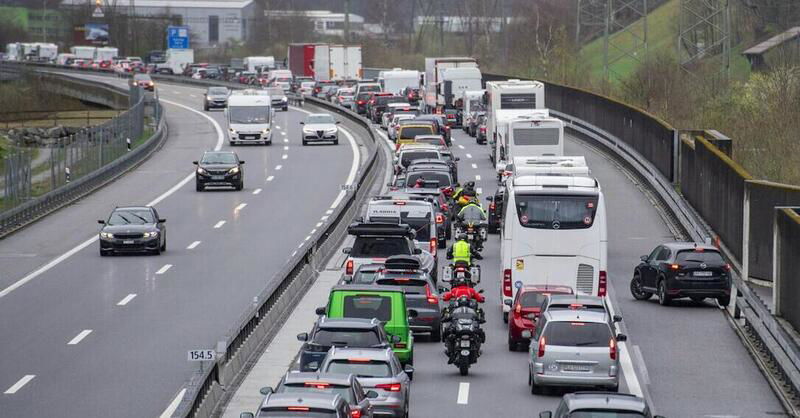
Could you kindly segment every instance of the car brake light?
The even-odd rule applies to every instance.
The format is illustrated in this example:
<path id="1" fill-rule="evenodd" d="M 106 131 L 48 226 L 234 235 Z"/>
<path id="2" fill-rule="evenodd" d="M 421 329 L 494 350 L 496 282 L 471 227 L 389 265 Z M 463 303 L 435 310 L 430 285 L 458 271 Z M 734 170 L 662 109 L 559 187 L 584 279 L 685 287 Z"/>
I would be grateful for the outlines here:
<path id="1" fill-rule="evenodd" d="M 368 358 L 348 358 L 348 362 L 355 363 L 366 363 L 370 362 L 370 359 Z"/>
<path id="2" fill-rule="evenodd" d="M 606 296 L 607 292 L 607 275 L 606 271 L 600 271 L 599 273 L 599 277 L 598 296 L 602 296 L 600 297 Z"/>
<path id="3" fill-rule="evenodd" d="M 444 222 L 444 216 L 441 214 L 437 214 L 436 217 L 436 223 L 439 224 L 443 224 Z"/>
<path id="4" fill-rule="evenodd" d="M 480 129 L 480 130 L 482 133 L 486 133 L 486 128 L 485 126 L 481 126 Z"/>
<path id="5" fill-rule="evenodd" d="M 396 343 L 395 342 L 394 347 L 399 349 L 403 349 L 407 347 L 406 343 Z"/>
<path id="6" fill-rule="evenodd" d="M 615 339 L 612 336 L 609 341 L 610 355 L 610 359 L 612 360 L 616 360 L 617 358 L 617 347 Z"/>
<path id="7" fill-rule="evenodd" d="M 514 311 L 515 312 L 515 316 L 519 317 L 521 313 L 521 308 L 522 308 L 520 304 L 517 304 Z"/>
<path id="8" fill-rule="evenodd" d="M 430 287 L 427 283 L 425 287 L 426 293 L 426 298 L 428 303 L 431 304 L 438 304 L 438 299 L 432 292 Z"/>
<path id="9" fill-rule="evenodd" d="M 287 407 L 287 410 L 292 411 L 308 411 L 311 409 L 308 407 Z"/>
<path id="10" fill-rule="evenodd" d="M 538 351 L 537 355 L 538 357 L 542 357 L 545 355 L 545 351 L 546 341 L 544 336 L 541 336 L 539 340 L 538 347 Z"/>
<path id="11" fill-rule="evenodd" d="M 431 238 L 429 242 L 429 249 L 432 255 L 433 253 L 434 257 L 437 253 L 436 251 L 437 249 L 437 238 Z"/>
<path id="12" fill-rule="evenodd" d="M 390 384 L 379 384 L 375 386 L 376 388 L 391 392 L 400 392 L 401 388 L 401 384 L 397 383 L 392 383 Z"/>
<path id="13" fill-rule="evenodd" d="M 456 270 L 456 272 L 465 272 L 466 270 L 466 268 L 464 267 L 457 267 Z"/>
<path id="14" fill-rule="evenodd" d="M 361 411 L 357 409 L 353 409 L 352 411 L 351 409 L 351 418 L 361 418 Z"/>
<path id="15" fill-rule="evenodd" d="M 443 204 L 441 205 L 442 211 L 447 211 L 449 210 L 449 206 L 447 204 Z"/>
<path id="16" fill-rule="evenodd" d="M 504 296 L 508 297 L 512 297 L 512 274 L 511 269 L 505 269 L 503 275 L 503 292 Z"/>
<path id="17" fill-rule="evenodd" d="M 731 268 L 730 264 L 727 264 L 727 263 L 723 266 L 723 270 L 728 272 L 732 269 Z"/>
<path id="18" fill-rule="evenodd" d="M 353 273 L 354 263 L 352 259 L 350 260 L 348 260 L 346 264 L 346 269 L 345 273 L 348 275 L 352 275 Z"/>
<path id="19" fill-rule="evenodd" d="M 406 202 L 402 201 L 396 201 L 392 203 L 395 205 L 403 206 L 406 205 Z"/>
<path id="20" fill-rule="evenodd" d="M 489 206 L 489 209 L 493 211 L 496 210 L 496 205 L 495 203 L 491 203 Z"/>
<path id="21" fill-rule="evenodd" d="M 326 382 L 316 382 L 310 381 L 312 382 L 305 382 L 304 385 L 308 387 L 314 387 L 312 388 L 322 389 L 329 388 L 330 384 Z"/>

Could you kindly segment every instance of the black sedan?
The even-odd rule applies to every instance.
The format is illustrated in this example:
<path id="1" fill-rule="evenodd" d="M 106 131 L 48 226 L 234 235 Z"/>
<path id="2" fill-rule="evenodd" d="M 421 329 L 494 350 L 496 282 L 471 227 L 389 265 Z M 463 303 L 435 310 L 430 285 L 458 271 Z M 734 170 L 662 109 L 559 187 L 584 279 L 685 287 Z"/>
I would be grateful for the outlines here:
<path id="1" fill-rule="evenodd" d="M 641 263 L 636 267 L 630 285 L 630 291 L 636 300 L 646 300 L 656 293 L 660 305 L 667 305 L 674 299 L 688 297 L 697 302 L 701 302 L 706 298 L 716 298 L 719 304 L 724 307 L 730 303 L 731 284 L 730 267 L 716 248 L 710 245 L 690 242 L 676 242 L 663 244 L 657 247 L 648 255 L 641 256 Z"/>
<path id="2" fill-rule="evenodd" d="M 104 225 L 99 234 L 100 245 L 99 250 L 101 256 L 118 253 L 148 253 L 159 254 L 166 249 L 166 228 L 164 224 L 167 219 L 160 218 L 155 208 L 148 206 L 136 206 L 132 207 L 116 207 L 107 220 L 99 220 L 98 223 Z"/>
<path id="3" fill-rule="evenodd" d="M 196 176 L 196 191 L 203 191 L 208 186 L 227 186 L 232 187 L 237 190 L 243 190 L 243 169 L 242 165 L 246 162 L 239 159 L 235 152 L 228 151 L 206 151 L 200 161 L 193 161 L 193 164 L 197 165 Z"/>
<path id="4" fill-rule="evenodd" d="M 206 92 L 204 98 L 204 110 L 208 111 L 213 108 L 226 108 L 229 94 L 229 90 L 225 87 L 209 87 Z"/>

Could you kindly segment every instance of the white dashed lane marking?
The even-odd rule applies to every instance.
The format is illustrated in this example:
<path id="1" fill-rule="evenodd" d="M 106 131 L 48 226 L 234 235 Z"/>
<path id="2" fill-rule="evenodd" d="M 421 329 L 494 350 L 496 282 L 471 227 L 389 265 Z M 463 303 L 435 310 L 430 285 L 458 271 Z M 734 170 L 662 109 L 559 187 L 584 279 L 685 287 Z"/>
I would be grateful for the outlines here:
<path id="1" fill-rule="evenodd" d="M 471 163 L 471 167 L 474 169 L 477 169 L 477 164 L 473 163 L 472 165 Z"/>
<path id="2" fill-rule="evenodd" d="M 138 295 L 136 294 L 129 294 L 117 303 L 117 306 L 124 306 L 126 305 L 133 299 Z"/>
<path id="3" fill-rule="evenodd" d="M 465 382 L 461 382 L 459 385 L 458 395 L 457 400 L 457 404 L 461 404 L 465 405 L 468 404 L 469 393 L 469 389 L 470 383 Z"/>
<path id="4" fill-rule="evenodd" d="M 172 266 L 171 264 L 166 264 L 160 268 L 155 274 L 157 275 L 161 275 L 167 272 Z"/>
<path id="5" fill-rule="evenodd" d="M 278 170 L 281 170 L 282 166 L 283 165 L 277 165 L 275 168 L 276 172 Z"/>
<path id="6" fill-rule="evenodd" d="M 226 222 L 227 221 L 222 220 L 218 222 L 214 225 L 215 230 L 216 229 L 218 229 L 222 227 Z"/>
<path id="7" fill-rule="evenodd" d="M 34 379 L 35 375 L 26 375 L 23 377 L 3 393 L 6 394 L 14 394 L 17 392 L 24 386 L 32 380 Z"/>
<path id="8" fill-rule="evenodd" d="M 189 250 L 196 248 L 201 242 L 202 241 L 194 241 L 188 246 L 187 247 L 188 251 Z"/>
<path id="9" fill-rule="evenodd" d="M 259 194 L 259 192 L 260 194 L 262 190 L 263 189 L 259 188 L 255 190 L 254 190 L 252 194 L 255 195 Z"/>
<path id="10" fill-rule="evenodd" d="M 266 181 L 268 181 L 268 182 L 273 180 L 274 178 L 274 176 L 271 176 L 267 177 Z"/>
<path id="11" fill-rule="evenodd" d="M 238 212 L 245 208 L 247 205 L 247 203 L 242 203 L 238 205 L 237 205 L 235 209 L 234 208 L 234 212 Z"/>
<path id="12" fill-rule="evenodd" d="M 87 336 L 92 333 L 92 330 L 88 329 L 82 331 L 66 344 L 71 345 L 76 345 L 82 341 Z"/>

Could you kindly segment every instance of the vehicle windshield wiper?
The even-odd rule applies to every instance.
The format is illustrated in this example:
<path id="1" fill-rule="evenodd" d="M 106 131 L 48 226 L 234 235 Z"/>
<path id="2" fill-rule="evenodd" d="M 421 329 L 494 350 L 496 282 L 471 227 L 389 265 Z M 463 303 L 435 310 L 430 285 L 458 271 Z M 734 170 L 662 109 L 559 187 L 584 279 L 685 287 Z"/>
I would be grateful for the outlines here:
<path id="1" fill-rule="evenodd" d="M 142 220 L 143 223 L 149 223 L 149 221 L 141 216 L 140 216 L 136 214 L 132 213 L 130 214 Z"/>
<path id="2" fill-rule="evenodd" d="M 124 220 L 126 224 L 130 224 L 131 223 L 129 219 L 128 219 L 124 216 L 120 214 L 117 214 L 118 217 L 123 219 Z"/>

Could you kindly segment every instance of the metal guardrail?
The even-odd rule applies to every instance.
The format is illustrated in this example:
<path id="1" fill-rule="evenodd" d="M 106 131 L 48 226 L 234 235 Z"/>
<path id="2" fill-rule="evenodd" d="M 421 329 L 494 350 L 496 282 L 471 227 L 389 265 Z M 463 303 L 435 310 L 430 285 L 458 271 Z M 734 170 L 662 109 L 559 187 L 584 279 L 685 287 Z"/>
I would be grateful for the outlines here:
<path id="1" fill-rule="evenodd" d="M 145 110 L 145 97 L 141 95 L 130 109 L 122 113 L 119 119 L 115 118 L 83 132 L 74 135 L 62 146 L 48 150 L 57 154 L 57 164 L 50 170 L 54 176 L 51 180 L 52 190 L 38 197 L 28 197 L 20 201 L 11 208 L 0 213 L 0 239 L 46 215 L 90 193 L 117 178 L 146 159 L 162 142 L 166 135 L 167 130 L 162 108 L 156 104 L 153 111 L 157 124 L 156 132 L 131 151 L 127 151 L 127 138 L 138 140 L 142 133 Z M 79 150 L 85 157 L 91 159 L 91 164 L 81 165 L 82 169 L 66 171 L 71 157 L 76 155 Z M 8 190 L 11 183 L 19 180 L 13 176 L 7 176 L 5 185 Z M 126 91 L 109 86 L 107 88 L 118 94 Z M 31 170 L 27 169 L 26 175 L 31 181 Z M 9 195 L 5 198 L 15 197 Z"/>

